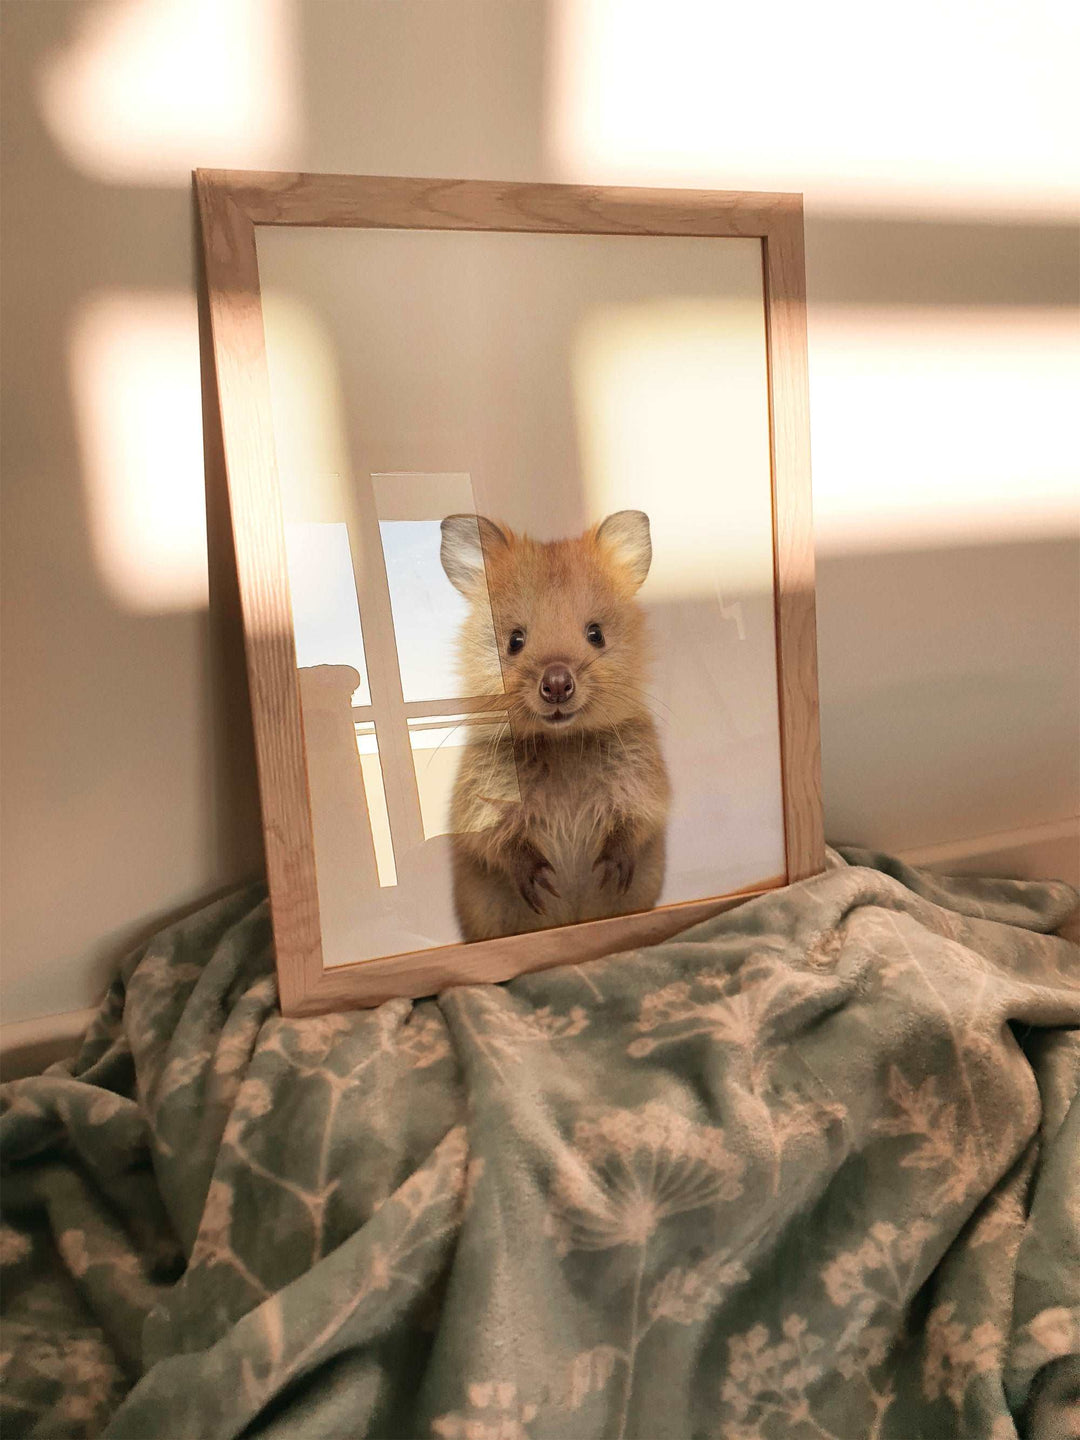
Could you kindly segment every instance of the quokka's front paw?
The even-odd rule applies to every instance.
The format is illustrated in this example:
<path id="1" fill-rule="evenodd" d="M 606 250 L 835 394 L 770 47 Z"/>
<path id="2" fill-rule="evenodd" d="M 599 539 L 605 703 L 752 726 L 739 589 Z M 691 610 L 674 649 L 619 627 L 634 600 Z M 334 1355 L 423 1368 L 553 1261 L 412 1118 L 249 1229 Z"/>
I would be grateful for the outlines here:
<path id="1" fill-rule="evenodd" d="M 528 841 L 514 848 L 511 858 L 511 873 L 518 890 L 528 906 L 538 915 L 544 914 L 543 891 L 558 899 L 560 894 L 552 882 L 554 869 L 537 847 Z"/>
<path id="2" fill-rule="evenodd" d="M 594 870 L 598 870 L 601 889 L 612 885 L 621 894 L 626 894 L 634 878 L 636 860 L 625 835 L 617 831 L 609 835 L 594 865 Z"/>

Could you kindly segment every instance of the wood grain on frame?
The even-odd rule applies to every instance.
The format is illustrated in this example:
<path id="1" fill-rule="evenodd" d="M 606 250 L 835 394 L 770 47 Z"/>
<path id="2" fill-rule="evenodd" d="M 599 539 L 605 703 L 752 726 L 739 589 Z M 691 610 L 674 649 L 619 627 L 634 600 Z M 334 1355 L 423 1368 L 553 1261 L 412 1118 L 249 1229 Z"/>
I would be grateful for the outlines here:
<path id="1" fill-rule="evenodd" d="M 799 197 L 776 214 L 763 243 L 772 463 L 777 662 L 780 708 L 782 784 L 787 872 L 791 882 L 819 873 L 825 865 L 819 726 L 816 632 L 815 573 L 811 505 L 810 451 L 802 203 Z"/>
<path id="2" fill-rule="evenodd" d="M 713 236 L 758 238 L 768 233 L 770 219 L 801 208 L 801 195 L 778 193 L 727 192 L 390 177 L 220 171 L 198 171 L 201 180 L 224 189 L 255 224 L 276 225 L 424 229 L 453 229 L 595 234 Z"/>
<path id="3" fill-rule="evenodd" d="M 398 996 L 417 998 L 431 995 L 456 984 L 496 983 L 526 972 L 592 960 L 620 951 L 655 944 L 757 896 L 782 887 L 785 878 L 779 875 L 751 888 L 723 897 L 678 903 L 646 911 L 474 943 L 450 945 L 325 969 L 317 986 L 293 1013 L 312 1014 L 358 1005 L 376 1005 Z"/>
<path id="4" fill-rule="evenodd" d="M 253 224 L 224 189 L 196 176 L 215 368 L 244 630 L 280 996 L 283 1013 L 294 1013 L 323 974 L 316 870 L 283 525 L 274 448 L 269 384 Z"/>
<path id="5" fill-rule="evenodd" d="M 783 883 L 824 869 L 817 683 L 801 196 L 788 194 L 656 190 L 430 179 L 200 171 L 196 172 L 219 400 L 248 658 L 281 1002 L 286 1015 L 377 1004 L 395 995 L 429 995 L 452 984 L 494 982 L 528 971 L 587 959 L 662 939 Z M 254 224 L 759 238 L 763 251 L 772 464 L 776 624 L 786 874 L 739 893 L 502 939 L 455 945 L 323 969 L 313 839 L 271 413 L 254 232 Z"/>

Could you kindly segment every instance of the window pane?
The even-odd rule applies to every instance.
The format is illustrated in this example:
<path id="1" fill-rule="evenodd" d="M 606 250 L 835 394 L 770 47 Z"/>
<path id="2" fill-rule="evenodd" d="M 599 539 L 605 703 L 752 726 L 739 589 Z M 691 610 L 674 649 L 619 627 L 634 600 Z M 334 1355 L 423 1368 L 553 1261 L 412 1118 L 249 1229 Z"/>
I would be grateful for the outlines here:
<path id="1" fill-rule="evenodd" d="M 369 705 L 371 700 L 347 526 L 343 523 L 297 522 L 284 526 L 298 668 L 304 669 L 320 665 L 351 665 L 357 672 L 361 680 L 351 700 L 354 705 Z"/>
<path id="2" fill-rule="evenodd" d="M 464 693 L 457 671 L 457 639 L 468 608 L 465 600 L 447 579 L 440 560 L 441 532 L 439 518 L 415 521 L 382 521 L 380 527 L 392 608 L 403 695 L 406 702 L 456 697 Z"/>
<path id="3" fill-rule="evenodd" d="M 403 694 L 406 702 L 462 697 L 470 693 L 459 676 L 457 661 L 458 636 L 468 610 L 467 602 L 448 580 L 441 563 L 441 520 L 450 514 L 475 514 L 478 509 L 469 473 L 384 472 L 371 475 L 389 589 Z"/>
<path id="4" fill-rule="evenodd" d="M 374 723 L 356 723 L 356 738 L 366 799 L 380 887 L 395 886 L 397 882 L 396 866 L 386 801 L 377 739 Z"/>

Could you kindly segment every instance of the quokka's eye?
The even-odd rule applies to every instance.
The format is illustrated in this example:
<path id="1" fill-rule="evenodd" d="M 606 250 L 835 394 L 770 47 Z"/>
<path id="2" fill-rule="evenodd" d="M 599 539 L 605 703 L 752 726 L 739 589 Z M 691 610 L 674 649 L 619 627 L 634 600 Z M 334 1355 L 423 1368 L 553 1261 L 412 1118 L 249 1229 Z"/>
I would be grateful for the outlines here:
<path id="1" fill-rule="evenodd" d="M 589 643 L 598 648 L 604 647 L 605 643 L 605 639 L 603 631 L 600 625 L 595 622 L 591 622 L 586 628 L 585 635 Z"/>
<path id="2" fill-rule="evenodd" d="M 510 634 L 507 645 L 507 650 L 510 655 L 514 655 L 520 652 L 524 648 L 526 635 L 522 629 L 515 629 Z"/>

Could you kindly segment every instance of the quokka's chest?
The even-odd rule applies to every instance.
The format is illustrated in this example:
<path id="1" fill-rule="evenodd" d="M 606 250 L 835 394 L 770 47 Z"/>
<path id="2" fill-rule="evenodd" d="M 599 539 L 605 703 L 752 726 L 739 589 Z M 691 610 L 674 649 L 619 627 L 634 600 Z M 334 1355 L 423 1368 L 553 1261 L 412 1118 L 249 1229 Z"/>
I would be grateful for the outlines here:
<path id="1" fill-rule="evenodd" d="M 603 734 L 571 735 L 559 743 L 505 742 L 493 748 L 475 747 L 466 755 L 456 786 L 457 813 L 469 829 L 483 829 L 498 818 L 514 820 L 529 831 L 550 833 L 568 844 L 577 839 L 586 840 L 617 814 L 658 818 L 663 810 L 667 789 L 666 775 L 653 732 L 640 730 L 624 738 Z"/>
<path id="2" fill-rule="evenodd" d="M 622 787 L 615 765 L 583 764 L 576 756 L 556 754 L 544 763 L 519 763 L 518 775 L 521 827 L 552 867 L 562 903 L 553 906 L 552 914 L 569 907 L 564 918 L 574 919 L 583 896 L 595 890 L 600 881 L 594 867 L 616 807 L 615 796 Z"/>
<path id="3" fill-rule="evenodd" d="M 611 754 L 597 745 L 579 750 L 569 742 L 539 754 L 521 753 L 514 756 L 514 776 L 522 803 L 531 809 L 557 809 L 578 812 L 609 804 L 616 795 L 625 793 L 631 776 L 624 759 Z"/>

